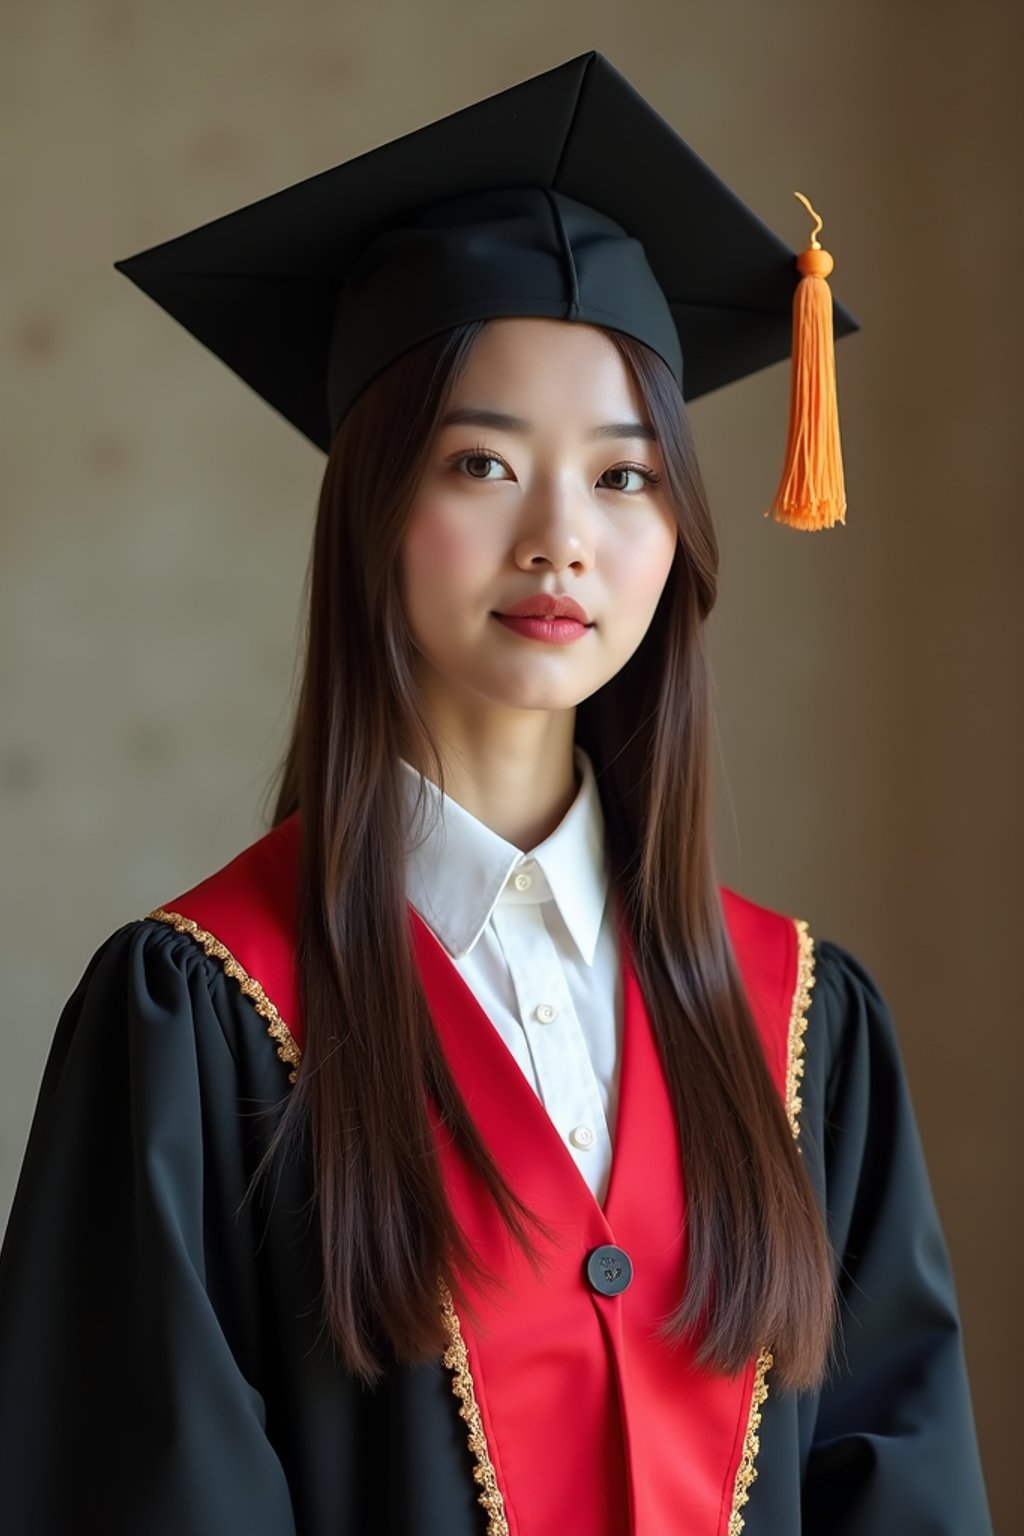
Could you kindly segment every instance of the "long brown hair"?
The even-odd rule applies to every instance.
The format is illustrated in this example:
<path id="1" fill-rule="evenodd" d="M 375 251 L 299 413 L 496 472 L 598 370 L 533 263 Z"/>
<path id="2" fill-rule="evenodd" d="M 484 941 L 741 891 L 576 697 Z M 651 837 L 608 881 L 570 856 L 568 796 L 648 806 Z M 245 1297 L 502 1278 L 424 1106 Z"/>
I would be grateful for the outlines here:
<path id="1" fill-rule="evenodd" d="M 474 1266 L 446 1197 L 426 1104 L 427 1089 L 519 1241 L 529 1249 L 531 1216 L 508 1186 L 453 1084 L 437 1042 L 412 952 L 404 882 L 405 834 L 398 757 L 418 763 L 443 790 L 443 766 L 415 685 L 412 645 L 397 592 L 397 555 L 408 513 L 446 401 L 485 322 L 475 322 L 426 341 L 377 376 L 353 405 L 333 439 L 322 486 L 310 568 L 306 661 L 291 742 L 281 770 L 274 825 L 299 809 L 302 841 L 298 961 L 305 1039 L 303 1059 L 270 1151 L 308 1135 L 324 1265 L 323 1315 L 344 1366 L 371 1382 L 382 1374 L 386 1354 L 410 1363 L 436 1359 L 445 1342 L 435 1282 Z M 655 427 L 680 530 L 674 563 L 650 628 L 626 667 L 576 709 L 575 737 L 593 762 L 606 827 L 612 877 L 629 926 L 637 973 L 657 1039 L 678 1123 L 688 1190 L 687 1283 L 666 1332 L 695 1337 L 702 1364 L 733 1374 L 770 1342 L 780 1383 L 793 1389 L 815 1384 L 825 1369 L 834 1303 L 825 1225 L 761 1048 L 728 941 L 711 854 L 708 798 L 709 682 L 704 625 L 716 595 L 718 550 L 681 394 L 664 361 L 638 341 L 607 330 L 629 367 Z"/>

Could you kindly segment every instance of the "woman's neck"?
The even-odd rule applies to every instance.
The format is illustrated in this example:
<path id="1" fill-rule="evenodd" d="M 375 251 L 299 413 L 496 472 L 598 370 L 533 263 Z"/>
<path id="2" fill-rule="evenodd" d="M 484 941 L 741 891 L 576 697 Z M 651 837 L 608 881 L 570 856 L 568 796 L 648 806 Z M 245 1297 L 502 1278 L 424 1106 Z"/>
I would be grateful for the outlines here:
<path id="1" fill-rule="evenodd" d="M 431 719 L 431 729 L 441 751 L 445 793 L 515 848 L 530 849 L 552 834 L 580 790 L 573 758 L 574 711 L 506 710 L 455 716 L 448 711 L 443 719 Z"/>

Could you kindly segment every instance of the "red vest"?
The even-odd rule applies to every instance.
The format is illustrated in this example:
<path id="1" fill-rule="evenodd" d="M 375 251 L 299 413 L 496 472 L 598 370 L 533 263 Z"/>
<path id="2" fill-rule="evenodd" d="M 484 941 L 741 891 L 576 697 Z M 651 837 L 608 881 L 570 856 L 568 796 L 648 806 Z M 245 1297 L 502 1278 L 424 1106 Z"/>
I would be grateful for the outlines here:
<path id="1" fill-rule="evenodd" d="M 485 1140 L 513 1188 L 553 1229 L 553 1242 L 537 1241 L 541 1262 L 534 1267 L 509 1237 L 492 1201 L 448 1136 L 437 1134 L 444 1176 L 457 1221 L 495 1280 L 480 1288 L 465 1280 L 467 1306 L 459 1315 L 444 1292 L 451 1345 L 445 1358 L 462 1405 L 492 1536 L 736 1536 L 754 1469 L 757 1424 L 771 1357 L 765 1352 L 734 1379 L 696 1367 L 691 1348 L 665 1344 L 657 1332 L 681 1296 L 686 1259 L 685 1190 L 674 1116 L 617 905 L 624 1004 L 622 1063 L 610 1180 L 603 1206 L 594 1197 L 532 1088 L 439 941 L 410 905 L 409 919 L 424 992 L 453 1076 Z M 295 964 L 299 854 L 299 818 L 295 814 L 194 889 L 151 914 L 189 933 L 235 977 L 261 1014 L 283 1060 L 296 1067 L 303 1044 Z M 812 952 L 805 926 L 723 891 L 727 925 L 768 1063 L 796 1132 L 802 1031 L 811 981 Z M 605 1244 L 625 1251 L 634 1266 L 631 1284 L 618 1295 L 602 1294 L 586 1278 L 586 1256 Z"/>

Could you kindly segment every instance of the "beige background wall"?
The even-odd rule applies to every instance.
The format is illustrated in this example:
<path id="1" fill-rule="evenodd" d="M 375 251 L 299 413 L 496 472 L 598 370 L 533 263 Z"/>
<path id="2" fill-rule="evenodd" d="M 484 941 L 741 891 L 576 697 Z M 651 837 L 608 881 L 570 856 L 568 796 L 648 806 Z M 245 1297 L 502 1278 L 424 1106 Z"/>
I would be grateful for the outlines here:
<path id="1" fill-rule="evenodd" d="M 788 395 L 782 367 L 697 405 L 694 423 L 723 538 L 723 592 L 714 632 L 722 753 L 719 831 L 724 875 L 755 898 L 810 918 L 813 930 L 855 949 L 894 1003 L 937 1193 L 956 1264 L 985 1461 L 1000 1529 L 1018 1529 L 1021 1009 L 1018 988 L 1024 746 L 1020 706 L 1024 532 L 1020 492 L 1021 6 L 988 3 L 567 3 L 201 3 L 197 0 L 3 0 L 0 60 L 0 862 L 3 1072 L 0 1076 L 0 1220 L 13 1188 L 45 1053 L 60 1007 L 103 937 L 222 863 L 260 831 L 261 794 L 284 738 L 298 629 L 300 592 L 322 459 L 112 268 L 110 263 L 588 49 L 600 47 L 765 219 L 797 245 L 807 231 L 794 186 L 822 207 L 839 292 L 865 326 L 838 354 L 851 510 L 848 529 L 809 539 L 760 520 L 778 472 Z"/>

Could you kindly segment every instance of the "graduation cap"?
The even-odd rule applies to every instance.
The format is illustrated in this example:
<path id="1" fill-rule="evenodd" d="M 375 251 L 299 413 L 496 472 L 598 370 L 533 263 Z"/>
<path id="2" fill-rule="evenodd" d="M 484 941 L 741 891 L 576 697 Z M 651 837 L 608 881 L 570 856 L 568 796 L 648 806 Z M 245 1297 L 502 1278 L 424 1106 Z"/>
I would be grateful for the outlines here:
<path id="1" fill-rule="evenodd" d="M 825 280 L 832 262 L 815 241 L 801 259 L 748 209 L 603 55 L 592 51 L 115 265 L 323 451 L 356 397 L 377 373 L 418 343 L 463 321 L 508 316 L 549 316 L 614 328 L 647 343 L 668 363 L 688 401 L 794 353 L 790 438 L 773 515 L 800 527 L 829 526 L 845 512 L 835 393 L 833 338 L 859 328 L 852 315 L 832 300 Z"/>

